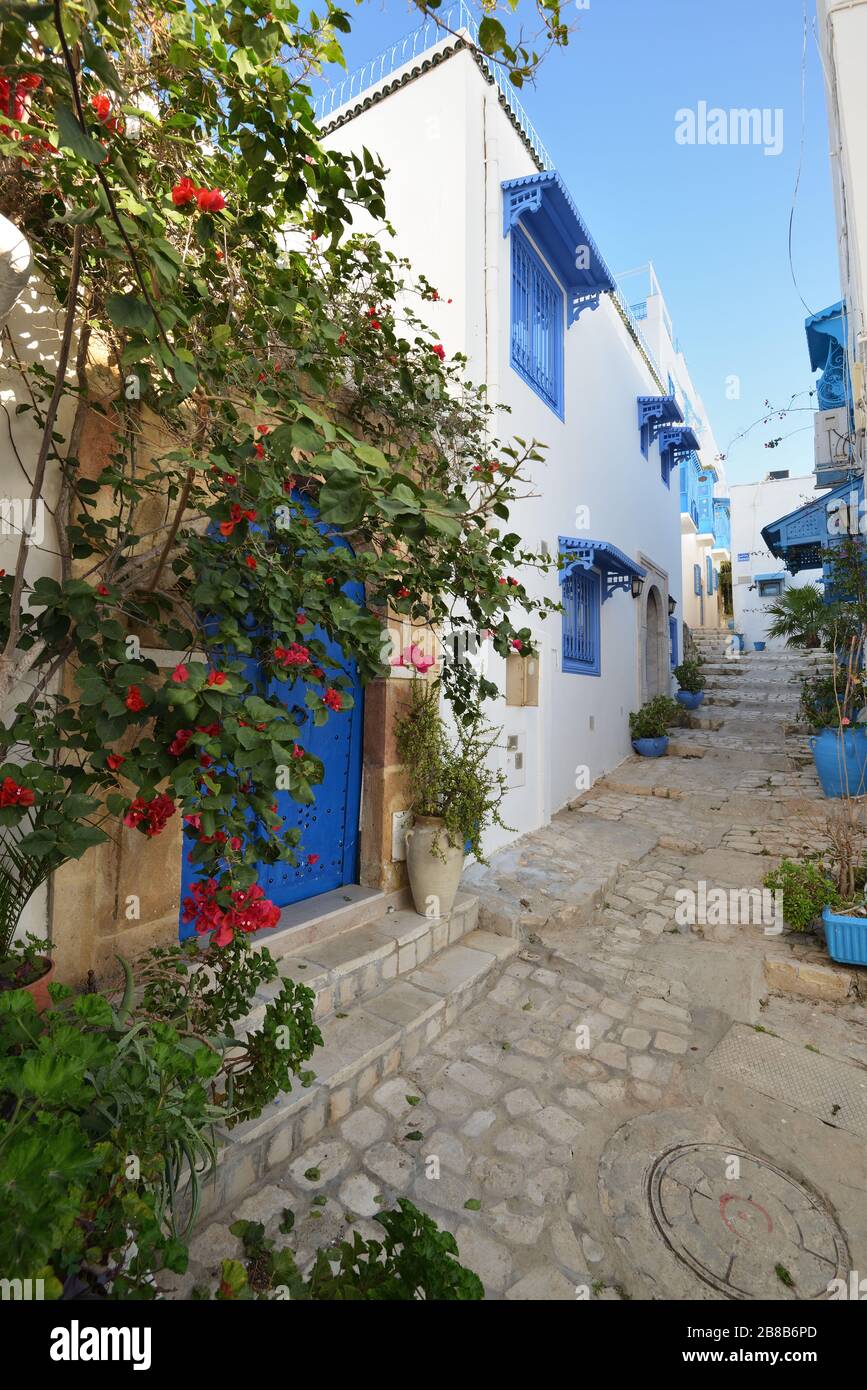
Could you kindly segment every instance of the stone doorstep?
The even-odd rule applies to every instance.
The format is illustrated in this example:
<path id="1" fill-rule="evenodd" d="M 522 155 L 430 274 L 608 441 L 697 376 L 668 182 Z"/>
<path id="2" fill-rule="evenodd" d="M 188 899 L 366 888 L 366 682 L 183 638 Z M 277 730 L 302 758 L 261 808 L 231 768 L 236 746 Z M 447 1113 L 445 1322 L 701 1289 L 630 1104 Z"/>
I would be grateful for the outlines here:
<path id="1" fill-rule="evenodd" d="M 309 1063 L 316 1076 L 310 1087 L 296 1089 L 278 1098 L 257 1117 L 221 1134 L 216 1174 L 202 1186 L 199 1218 L 239 1198 L 269 1170 L 283 1163 L 294 1150 L 349 1113 L 380 1081 L 410 1065 L 417 1055 L 477 999 L 494 980 L 490 977 L 521 948 L 519 940 L 477 930 L 468 932 L 460 944 L 446 947 L 432 960 L 349 1008 L 343 1016 L 328 1018 L 323 1025 L 324 1047 L 317 1051 Z"/>
<path id="2" fill-rule="evenodd" d="M 314 1018 L 318 1023 L 363 997 L 372 994 L 385 983 L 408 974 L 476 928 L 479 910 L 478 899 L 471 894 L 459 893 L 450 914 L 442 919 L 425 918 L 409 910 L 402 909 L 293 951 L 286 952 L 278 958 L 282 973 L 315 990 Z M 257 1005 L 237 1026 L 239 1032 L 248 1032 L 261 1025 L 267 1005 L 279 991 L 281 984 L 277 979 L 257 993 Z"/>

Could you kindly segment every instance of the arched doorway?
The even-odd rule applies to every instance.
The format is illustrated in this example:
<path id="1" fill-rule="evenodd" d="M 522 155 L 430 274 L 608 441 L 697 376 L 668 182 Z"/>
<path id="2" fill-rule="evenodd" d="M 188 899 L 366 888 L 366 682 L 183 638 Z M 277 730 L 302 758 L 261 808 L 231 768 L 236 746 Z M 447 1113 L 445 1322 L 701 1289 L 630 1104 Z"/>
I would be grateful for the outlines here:
<path id="1" fill-rule="evenodd" d="M 666 653 L 668 641 L 667 621 L 663 613 L 662 595 L 656 585 L 651 585 L 647 594 L 645 622 L 645 680 L 646 700 L 662 693 L 667 693 L 668 685 L 668 673 L 666 659 Z"/>

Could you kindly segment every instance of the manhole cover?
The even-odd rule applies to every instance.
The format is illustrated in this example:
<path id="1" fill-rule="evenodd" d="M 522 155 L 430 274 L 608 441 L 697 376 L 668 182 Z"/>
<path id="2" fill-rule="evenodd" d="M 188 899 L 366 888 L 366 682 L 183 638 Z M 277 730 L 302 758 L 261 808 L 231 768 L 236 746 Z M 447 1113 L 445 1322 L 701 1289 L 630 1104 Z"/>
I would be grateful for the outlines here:
<path id="1" fill-rule="evenodd" d="M 829 1282 L 849 1270 L 846 1243 L 831 1214 L 812 1193 L 771 1164 L 745 1151 L 709 1143 L 686 1143 L 670 1149 L 655 1160 L 648 1175 L 647 1195 L 655 1227 L 674 1254 L 704 1281 L 732 1299 L 792 1298 L 802 1300 L 826 1298 Z"/>

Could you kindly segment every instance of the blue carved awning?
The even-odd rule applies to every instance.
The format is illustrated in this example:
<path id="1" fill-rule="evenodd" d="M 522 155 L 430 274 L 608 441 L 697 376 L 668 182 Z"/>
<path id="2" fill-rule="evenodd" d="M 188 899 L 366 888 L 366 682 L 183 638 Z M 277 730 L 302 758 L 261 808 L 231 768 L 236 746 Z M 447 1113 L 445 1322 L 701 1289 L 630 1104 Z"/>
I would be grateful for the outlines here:
<path id="1" fill-rule="evenodd" d="M 847 355 L 848 327 L 845 301 L 840 301 L 806 319 L 805 326 L 811 369 L 823 372 L 816 385 L 818 403 L 820 410 L 833 410 L 850 403 Z"/>
<path id="2" fill-rule="evenodd" d="M 812 500 L 762 529 L 762 537 L 769 551 L 784 562 L 787 570 L 793 574 L 808 569 L 821 568 L 826 558 L 826 552 L 847 529 L 845 520 L 841 523 L 841 509 L 854 508 L 858 516 L 863 493 L 863 479 L 846 482 Z"/>
<path id="3" fill-rule="evenodd" d="M 557 171 L 550 170 L 502 182 L 505 237 L 520 221 L 567 290 L 567 324 L 572 324 L 585 308 L 597 309 L 602 293 L 614 291 L 614 279 Z"/>
<path id="4" fill-rule="evenodd" d="M 610 542 L 559 536 L 559 552 L 562 566 L 559 577 L 561 586 L 576 568 L 599 570 L 603 580 L 602 602 L 606 601 L 617 590 L 630 591 L 633 577 L 642 579 L 646 578 L 647 571 Z"/>
<path id="5" fill-rule="evenodd" d="M 637 397 L 638 423 L 642 438 L 643 447 L 650 445 L 662 429 L 671 425 L 682 425 L 684 421 L 683 414 L 675 396 L 671 395 L 641 396 Z M 695 449 L 699 447 L 696 440 Z"/>

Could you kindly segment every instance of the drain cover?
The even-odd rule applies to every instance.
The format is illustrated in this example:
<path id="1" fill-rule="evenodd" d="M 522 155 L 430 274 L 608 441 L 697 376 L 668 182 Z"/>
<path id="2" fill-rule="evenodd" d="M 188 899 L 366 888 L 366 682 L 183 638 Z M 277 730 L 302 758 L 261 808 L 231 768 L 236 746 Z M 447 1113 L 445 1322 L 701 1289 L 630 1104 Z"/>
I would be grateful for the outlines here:
<path id="1" fill-rule="evenodd" d="M 765 1160 L 741 1150 L 710 1143 L 689 1143 L 670 1148 L 654 1161 L 647 1177 L 647 1197 L 655 1227 L 672 1252 L 705 1282 L 732 1299 L 793 1298 L 803 1300 L 824 1298 L 830 1281 L 849 1270 L 846 1243 L 831 1214 L 812 1193 Z"/>

